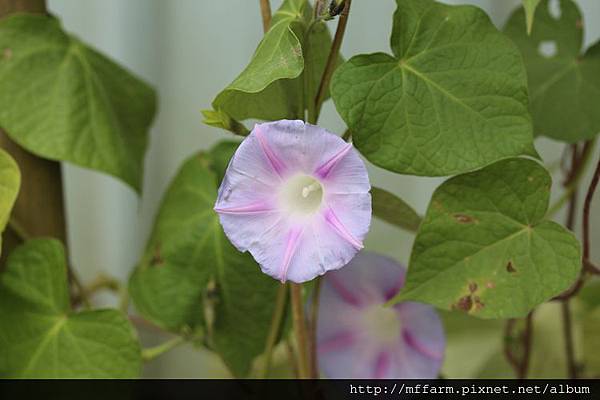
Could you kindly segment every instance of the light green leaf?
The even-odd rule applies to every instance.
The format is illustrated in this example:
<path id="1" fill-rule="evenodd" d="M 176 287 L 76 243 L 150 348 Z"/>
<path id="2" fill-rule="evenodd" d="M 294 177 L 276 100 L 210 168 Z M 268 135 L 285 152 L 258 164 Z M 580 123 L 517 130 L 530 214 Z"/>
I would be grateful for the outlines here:
<path id="1" fill-rule="evenodd" d="M 372 199 L 373 215 L 389 223 L 410 231 L 417 232 L 421 219 L 414 209 L 400 198 L 389 192 L 383 189 L 372 186 L 371 191 Z"/>
<path id="2" fill-rule="evenodd" d="M 209 154 L 199 153 L 186 161 L 173 181 L 164 198 L 156 220 L 154 229 L 143 258 L 130 280 L 130 291 L 137 310 L 145 317 L 166 329 L 177 332 L 203 329 L 207 335 L 206 341 L 217 351 L 236 376 L 246 376 L 253 358 L 263 351 L 270 322 L 278 283 L 261 273 L 258 266 L 249 254 L 238 252 L 224 235 L 217 215 L 213 210 L 217 195 L 218 181 L 236 147 L 236 143 L 218 144 Z"/>
<path id="3" fill-rule="evenodd" d="M 312 18 L 312 8 L 306 0 L 285 0 L 273 17 L 270 30 L 266 33 L 248 66 L 230 85 L 217 95 L 212 104 L 214 110 L 224 112 L 232 118 L 239 121 L 251 118 L 269 120 L 304 118 L 304 112 L 314 101 L 331 46 L 331 36 L 325 22 L 318 22 L 310 26 Z"/>
<path id="4" fill-rule="evenodd" d="M 522 0 L 524 9 L 526 16 L 526 20 L 527 30 L 528 34 L 531 34 L 535 13 L 536 9 L 540 2 L 540 0 Z"/>
<path id="5" fill-rule="evenodd" d="M 579 243 L 571 233 L 556 223 L 543 220 L 547 210 L 551 183 L 551 178 L 545 169 L 534 161 L 523 159 L 511 159 L 498 162 L 479 171 L 455 177 L 442 184 L 435 192 L 414 243 L 406 285 L 394 301 L 413 300 L 432 304 L 439 308 L 461 310 L 482 318 L 507 318 L 525 316 L 531 309 L 566 290 L 575 280 L 581 267 L 581 251 Z"/>
<path id="6" fill-rule="evenodd" d="M 583 18 L 577 6 L 572 0 L 561 0 L 560 5 L 560 17 L 556 18 L 551 13 L 548 0 L 543 0 L 537 9 L 534 26 L 530 37 L 523 28 L 525 21 L 525 13 L 522 8 L 513 13 L 506 25 L 505 30 L 521 50 L 527 69 L 529 82 L 531 109 L 533 117 L 535 134 L 547 136 L 559 140 L 572 143 L 593 137 L 600 132 L 600 114 L 597 109 L 597 105 L 600 101 L 600 41 L 583 53 L 582 51 L 583 37 Z"/>
<path id="7" fill-rule="evenodd" d="M 298 36 L 298 32 L 294 30 L 301 22 L 307 5 L 306 0 L 286 0 L 274 15 L 269 30 L 265 35 L 255 52 L 249 64 L 237 78 L 215 98 L 212 105 L 215 110 L 222 110 L 235 119 L 240 120 L 251 118 L 264 119 L 268 120 L 295 117 L 302 106 L 299 102 L 298 96 L 291 96 L 291 93 L 298 93 L 301 82 L 292 79 L 300 76 L 304 67 L 304 61 L 301 43 L 302 35 Z"/>
<path id="8" fill-rule="evenodd" d="M 4 354 L 0 359 L 0 377 L 11 378 L 134 378 L 139 376 L 141 369 L 141 356 L 139 342 L 127 318 L 117 310 L 102 310 L 75 312 L 70 308 L 64 250 L 61 244 L 54 239 L 36 239 L 28 242 L 15 250 L 8 258 L 6 269 L 0 277 L 0 345 Z"/>
<path id="9" fill-rule="evenodd" d="M 105 172 L 117 177 L 139 191 L 141 186 L 144 153 L 147 145 L 147 133 L 155 112 L 155 93 L 150 87 L 110 60 L 63 31 L 55 18 L 38 15 L 16 15 L 0 20 L 0 48 L 3 52 L 0 56 L 0 124 L 13 140 L 36 155 L 55 160 L 67 161 L 85 167 Z"/>
<path id="10" fill-rule="evenodd" d="M 338 111 L 352 132 L 355 145 L 368 160 L 381 167 L 399 173 L 429 176 L 440 176 L 456 174 L 482 167 L 504 158 L 521 155 L 535 155 L 528 107 L 526 74 L 518 49 L 493 26 L 484 11 L 472 6 L 449 6 L 429 0 L 398 0 L 391 40 L 393 56 L 384 53 L 364 54 L 353 57 L 337 70 L 332 80 L 331 92 Z"/>
<path id="11" fill-rule="evenodd" d="M 8 153 L 1 149 L 0 150 L 0 232 L 3 232 L 6 226 L 19 191 L 21 177 L 19 169 L 16 163 Z"/>
<path id="12" fill-rule="evenodd" d="M 203 123 L 207 125 L 215 127 L 229 131 L 237 135 L 242 136 L 247 136 L 250 131 L 243 124 L 236 120 L 230 117 L 228 114 L 221 110 L 217 111 L 208 109 L 209 110 L 203 110 L 201 111 L 204 117 Z"/>

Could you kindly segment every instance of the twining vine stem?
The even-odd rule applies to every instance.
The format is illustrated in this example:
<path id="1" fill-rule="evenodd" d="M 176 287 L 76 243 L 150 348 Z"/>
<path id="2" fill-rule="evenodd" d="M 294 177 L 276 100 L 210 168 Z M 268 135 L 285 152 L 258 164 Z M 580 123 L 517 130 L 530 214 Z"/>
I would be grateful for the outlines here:
<path id="1" fill-rule="evenodd" d="M 596 139 L 586 142 L 580 157 L 578 157 L 577 166 L 575 170 L 568 173 L 564 183 L 565 188 L 564 192 L 561 196 L 549 209 L 547 213 L 547 218 L 553 218 L 571 198 L 574 191 L 576 190 L 580 183 L 581 179 L 585 174 L 592 158 L 592 151 L 595 147 Z"/>
<path id="2" fill-rule="evenodd" d="M 587 266 L 591 265 L 591 256 L 590 233 L 590 216 L 591 204 L 600 179 L 600 160 L 599 160 L 590 184 L 584 201 L 582 227 L 583 225 L 583 254 L 584 264 L 586 263 Z"/>
<path id="3" fill-rule="evenodd" d="M 287 304 L 287 284 L 280 284 L 276 297 L 274 310 L 268 335 L 264 353 L 264 363 L 259 375 L 259 379 L 265 379 L 268 375 L 271 363 L 273 351 L 281 332 L 284 319 L 285 311 Z"/>
<path id="4" fill-rule="evenodd" d="M 272 16 L 271 13 L 270 1 L 268 0 L 260 0 L 261 15 L 262 17 L 263 29 L 265 33 L 269 30 Z"/>
<path id="5" fill-rule="evenodd" d="M 300 284 L 292 283 L 290 285 L 292 309 L 293 323 L 296 336 L 298 351 L 298 374 L 300 379 L 305 379 L 310 378 L 307 342 L 307 335 L 306 322 L 304 312 L 304 307 L 302 299 L 302 287 Z"/>
<path id="6" fill-rule="evenodd" d="M 565 352 L 567 363 L 567 369 L 569 378 L 574 379 L 577 377 L 577 368 L 574 351 L 572 318 L 569 301 L 571 297 L 567 297 L 561 300 L 561 310 L 563 322 L 564 341 L 565 347 Z M 567 186 L 577 175 L 581 176 L 581 168 L 583 164 L 583 154 L 580 154 L 578 145 L 574 143 L 571 147 L 571 169 L 566 178 L 564 185 Z M 569 200 L 569 205 L 567 217 L 566 226 L 569 230 L 573 231 L 575 224 L 575 220 L 577 207 L 578 189 L 576 185 L 571 193 Z M 583 273 L 578 279 L 578 282 L 582 282 Z"/>
<path id="7" fill-rule="evenodd" d="M 176 347 L 185 342 L 185 338 L 182 336 L 177 336 L 172 339 L 154 347 L 149 348 L 142 350 L 142 357 L 143 361 L 148 362 L 169 351 Z"/>
<path id="8" fill-rule="evenodd" d="M 351 0 L 345 0 L 344 7 L 339 17 L 338 23 L 331 49 L 329 53 L 325 69 L 320 82 L 317 94 L 314 101 L 314 123 L 318 121 L 320 114 L 322 104 L 325 98 L 325 95 L 337 63 L 339 54 L 346 28 L 351 4 Z"/>
<path id="9" fill-rule="evenodd" d="M 318 320 L 319 304 L 322 282 L 322 277 L 317 277 L 314 285 L 311 302 L 309 325 L 309 339 L 310 361 L 310 377 L 313 379 L 318 379 L 319 377 L 318 361 L 317 342 L 317 328 Z"/>
<path id="10" fill-rule="evenodd" d="M 505 331 L 505 344 L 504 348 L 505 356 L 513 368 L 518 379 L 525 379 L 528 373 L 532 342 L 533 330 L 533 317 L 534 311 L 532 310 L 527 316 L 525 320 L 525 329 L 519 334 L 518 339 L 523 349 L 521 357 L 517 357 L 513 351 L 512 340 L 515 336 L 515 332 L 514 332 L 517 321 L 516 319 L 509 319 L 506 324 Z"/>

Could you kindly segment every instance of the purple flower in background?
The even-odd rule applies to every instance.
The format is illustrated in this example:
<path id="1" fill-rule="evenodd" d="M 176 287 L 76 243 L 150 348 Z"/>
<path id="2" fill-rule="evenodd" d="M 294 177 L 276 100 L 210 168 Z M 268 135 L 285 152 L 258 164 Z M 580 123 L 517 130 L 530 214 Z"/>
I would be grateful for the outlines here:
<path id="1" fill-rule="evenodd" d="M 327 274 L 324 278 L 320 299 L 317 337 L 319 364 L 321 371 L 330 378 L 348 378 L 365 379 L 378 378 L 401 379 L 419 378 L 428 379 L 437 377 L 442 364 L 445 345 L 445 339 L 442 324 L 433 308 L 424 304 L 407 302 L 384 308 L 384 303 L 396 294 L 404 284 L 405 269 L 394 261 L 384 256 L 362 252 L 355 257 L 346 268 Z"/>
<path id="2" fill-rule="evenodd" d="M 330 270 L 338 269 L 347 264 L 363 246 L 362 241 L 368 232 L 371 216 L 370 184 L 365 166 L 352 145 L 322 128 L 299 121 L 283 120 L 256 125 L 251 133 L 241 144 L 231 160 L 220 188 L 215 207 L 226 235 L 240 251 L 249 251 L 260 265 L 263 272 L 281 281 L 305 282 Z"/>

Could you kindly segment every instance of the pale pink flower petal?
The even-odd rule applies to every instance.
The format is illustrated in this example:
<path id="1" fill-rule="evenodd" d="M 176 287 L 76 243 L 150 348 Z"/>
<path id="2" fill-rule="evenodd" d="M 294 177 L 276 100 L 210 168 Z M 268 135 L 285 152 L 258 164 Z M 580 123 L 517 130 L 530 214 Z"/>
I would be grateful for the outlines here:
<path id="1" fill-rule="evenodd" d="M 256 125 L 250 135 L 242 142 L 231 160 L 220 188 L 215 207 L 226 235 L 239 250 L 251 252 L 264 272 L 283 282 L 289 280 L 300 283 L 346 265 L 363 246 L 362 242 L 368 232 L 371 216 L 370 184 L 364 164 L 352 146 L 337 136 L 321 128 L 298 121 L 285 120 Z"/>
<path id="2" fill-rule="evenodd" d="M 384 303 L 392 297 L 404 284 L 405 269 L 389 258 L 374 254 L 361 252 L 342 270 L 330 272 L 325 276 L 321 292 L 317 330 L 317 342 L 320 368 L 325 375 L 331 378 L 355 378 L 359 379 L 382 378 L 394 379 L 413 378 L 436 378 L 442 365 L 445 346 L 445 339 L 441 322 L 434 309 L 428 305 L 407 302 L 391 307 L 384 307 Z"/>

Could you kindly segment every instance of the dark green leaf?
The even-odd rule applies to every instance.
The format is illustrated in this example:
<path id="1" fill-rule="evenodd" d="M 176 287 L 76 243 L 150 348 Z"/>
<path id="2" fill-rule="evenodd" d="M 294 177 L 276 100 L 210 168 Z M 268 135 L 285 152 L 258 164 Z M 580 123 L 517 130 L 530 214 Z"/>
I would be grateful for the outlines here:
<path id="1" fill-rule="evenodd" d="M 383 189 L 375 187 L 372 187 L 371 191 L 372 199 L 373 214 L 377 217 L 389 223 L 410 231 L 416 232 L 421 221 L 421 217 L 416 212 L 413 208 L 401 199 L 393 194 Z"/>
<path id="2" fill-rule="evenodd" d="M 147 133 L 155 112 L 155 93 L 150 87 L 110 60 L 62 30 L 58 21 L 52 17 L 35 15 L 16 15 L 0 20 L 0 124 L 12 139 L 32 153 L 46 158 L 71 162 L 84 167 L 106 172 L 119 178 L 139 191 L 141 186 L 144 153 L 147 145 Z"/>
<path id="3" fill-rule="evenodd" d="M 0 277 L 0 347 L 3 353 L 0 359 L 0 376 L 8 378 L 136 378 L 141 370 L 141 356 L 139 342 L 127 318 L 117 310 L 102 310 L 75 312 L 70 309 L 64 249 L 58 241 L 47 239 L 38 239 L 30 241 L 18 248 L 9 256 L 6 269 Z"/>
<path id="4" fill-rule="evenodd" d="M 382 53 L 356 55 L 337 70 L 332 81 L 331 92 L 338 111 L 352 132 L 354 143 L 364 156 L 378 166 L 400 173 L 429 176 L 451 175 L 479 168 L 504 158 L 521 155 L 535 155 L 528 104 L 525 68 L 517 48 L 495 28 L 483 11 L 473 6 L 449 6 L 429 0 L 398 0 L 391 40 L 393 56 Z"/>
<path id="5" fill-rule="evenodd" d="M 278 283 L 261 273 L 258 266 L 249 254 L 238 252 L 224 235 L 217 215 L 213 210 L 217 194 L 217 177 L 224 171 L 237 143 L 219 143 L 209 154 L 200 153 L 186 161 L 173 181 L 164 198 L 145 255 L 130 280 L 130 291 L 137 309 L 144 316 L 164 328 L 177 332 L 189 329 L 205 329 L 207 340 L 221 356 L 236 376 L 246 376 L 252 361 L 264 348 Z"/>
<path id="6" fill-rule="evenodd" d="M 560 15 L 557 19 L 551 13 L 548 0 L 543 0 L 537 9 L 535 16 L 535 23 L 530 37 L 525 30 L 525 11 L 521 8 L 511 16 L 505 28 L 506 34 L 510 36 L 521 50 L 526 65 L 529 80 L 530 98 L 535 133 L 571 143 L 591 138 L 600 132 L 600 115 L 596 106 L 600 103 L 600 41 L 584 53 L 582 52 L 583 34 L 583 18 L 577 6 L 572 0 L 561 0 L 560 5 Z"/>
<path id="7" fill-rule="evenodd" d="M 579 243 L 573 234 L 554 222 L 543 220 L 547 210 L 551 183 L 551 178 L 545 169 L 534 161 L 523 159 L 511 159 L 498 162 L 482 170 L 449 179 L 436 190 L 416 238 L 411 257 L 406 284 L 394 301 L 412 300 L 429 303 L 443 309 L 456 309 L 484 318 L 505 318 L 525 316 L 531 309 L 566 290 L 575 281 L 581 267 L 581 251 Z"/>

